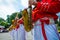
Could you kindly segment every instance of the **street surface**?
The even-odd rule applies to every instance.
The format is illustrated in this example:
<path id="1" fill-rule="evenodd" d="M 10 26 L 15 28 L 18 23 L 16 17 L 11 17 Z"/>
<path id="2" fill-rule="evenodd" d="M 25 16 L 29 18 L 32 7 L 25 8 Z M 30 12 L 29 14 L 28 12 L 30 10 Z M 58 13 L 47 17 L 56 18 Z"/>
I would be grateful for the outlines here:
<path id="1" fill-rule="evenodd" d="M 9 32 L 7 33 L 0 33 L 0 40 L 11 40 L 10 33 Z M 26 34 L 29 36 L 26 37 L 30 37 L 26 39 L 28 40 L 32 40 L 33 39 L 31 33 Z M 29 34 L 30 35 L 28 35 L 28 34 Z"/>
<path id="2" fill-rule="evenodd" d="M 0 40 L 11 40 L 11 38 L 9 32 L 7 33 L 0 33 Z"/>
<path id="3" fill-rule="evenodd" d="M 0 33 L 0 40 L 11 40 L 11 37 L 9 32 L 5 33 Z M 32 32 L 30 32 L 26 34 L 26 40 L 32 40 L 33 39 L 31 33 Z M 27 39 L 27 37 L 28 37 L 28 38 Z"/>

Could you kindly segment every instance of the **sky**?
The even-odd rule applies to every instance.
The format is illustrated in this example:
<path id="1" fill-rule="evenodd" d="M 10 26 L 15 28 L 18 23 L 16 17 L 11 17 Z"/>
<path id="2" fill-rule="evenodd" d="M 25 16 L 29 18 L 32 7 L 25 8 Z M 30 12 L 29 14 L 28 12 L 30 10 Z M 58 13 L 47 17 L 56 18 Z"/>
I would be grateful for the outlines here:
<path id="1" fill-rule="evenodd" d="M 10 15 L 15 12 L 19 12 L 19 11 L 24 9 L 28 7 L 28 0 L 0 0 L 0 17 L 4 19 L 6 19 L 8 14 L 9 15 Z"/>
<path id="2" fill-rule="evenodd" d="M 19 11 L 24 9 L 28 7 L 28 0 L 0 0 L 0 17 L 4 19 L 6 19 L 8 14 L 9 15 L 10 15 L 15 12 L 19 12 Z M 60 16 L 60 14 L 57 15 Z"/>

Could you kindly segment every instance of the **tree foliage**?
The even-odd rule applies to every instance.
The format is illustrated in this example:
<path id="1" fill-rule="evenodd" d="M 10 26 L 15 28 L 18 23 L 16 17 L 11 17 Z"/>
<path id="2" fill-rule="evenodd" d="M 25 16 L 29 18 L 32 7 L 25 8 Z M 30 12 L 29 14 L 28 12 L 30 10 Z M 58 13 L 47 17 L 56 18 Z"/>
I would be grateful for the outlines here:
<path id="1" fill-rule="evenodd" d="M 12 24 L 12 19 L 13 21 L 18 13 L 18 18 L 21 18 L 22 16 L 22 11 L 19 12 L 17 12 L 10 14 L 12 15 L 7 15 L 7 22 L 11 24 L 10 25 Z"/>
<path id="2" fill-rule="evenodd" d="M 18 13 L 18 18 L 21 18 L 22 16 L 22 11 L 18 12 L 17 12 L 10 14 L 12 15 L 7 15 L 7 19 L 5 20 L 2 18 L 0 18 L 0 24 L 1 26 L 5 26 L 5 28 L 7 28 L 12 24 L 12 20 L 14 20 L 17 14 Z"/>
<path id="3" fill-rule="evenodd" d="M 8 23 L 2 18 L 0 18 L 0 25 L 6 27 L 4 28 L 8 28 L 9 23 Z"/>

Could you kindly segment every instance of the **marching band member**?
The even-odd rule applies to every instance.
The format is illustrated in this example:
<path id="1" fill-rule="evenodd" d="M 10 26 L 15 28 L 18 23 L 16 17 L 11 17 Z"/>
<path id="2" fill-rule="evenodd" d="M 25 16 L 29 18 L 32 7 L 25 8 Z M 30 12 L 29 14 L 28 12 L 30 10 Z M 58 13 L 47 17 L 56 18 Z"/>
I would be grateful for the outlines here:
<path id="1" fill-rule="evenodd" d="M 34 24 L 34 40 L 60 40 L 60 38 L 55 24 L 54 21 L 58 18 L 56 14 L 58 12 L 60 12 L 60 7 L 59 9 L 60 5 L 59 1 L 60 2 L 59 0 L 41 0 L 41 2 L 38 0 L 37 0 L 36 4 L 35 2 L 31 2 L 33 1 L 31 0 L 30 1 L 31 4 L 35 4 L 36 6 L 32 13 L 32 17 Z"/>
<path id="2" fill-rule="evenodd" d="M 18 35 L 19 33 L 18 37 L 18 40 L 26 40 L 25 35 L 25 31 L 23 23 L 23 17 L 18 20 L 19 26 L 19 28 L 17 27 L 19 31 Z"/>
<path id="3" fill-rule="evenodd" d="M 12 20 L 12 25 L 8 28 L 9 32 L 10 30 L 11 40 L 15 40 L 15 34 L 14 36 L 15 31 L 14 20 Z"/>

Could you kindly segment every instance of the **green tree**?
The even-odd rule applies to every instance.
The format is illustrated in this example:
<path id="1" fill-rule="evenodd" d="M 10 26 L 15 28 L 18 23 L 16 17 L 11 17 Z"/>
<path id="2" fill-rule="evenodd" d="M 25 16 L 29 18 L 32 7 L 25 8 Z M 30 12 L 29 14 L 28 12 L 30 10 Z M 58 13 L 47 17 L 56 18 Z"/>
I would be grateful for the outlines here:
<path id="1" fill-rule="evenodd" d="M 10 14 L 12 15 L 7 15 L 7 20 L 6 20 L 9 24 L 10 22 L 10 26 L 12 23 L 12 19 L 13 21 L 18 13 L 18 18 L 21 18 L 22 16 L 22 11 L 19 12 L 17 12 Z"/>
<path id="2" fill-rule="evenodd" d="M 0 18 L 0 25 L 6 27 L 4 28 L 8 28 L 9 24 L 10 23 L 8 23 L 2 18 Z"/>
<path id="3" fill-rule="evenodd" d="M 2 21 L 0 25 L 5 26 L 3 27 L 7 28 L 9 27 L 9 23 Z"/>
<path id="4" fill-rule="evenodd" d="M 0 18 L 0 26 L 3 21 L 5 22 L 6 21 L 2 18 Z"/>
<path id="5" fill-rule="evenodd" d="M 0 18 L 0 22 L 5 21 L 3 18 Z"/>

